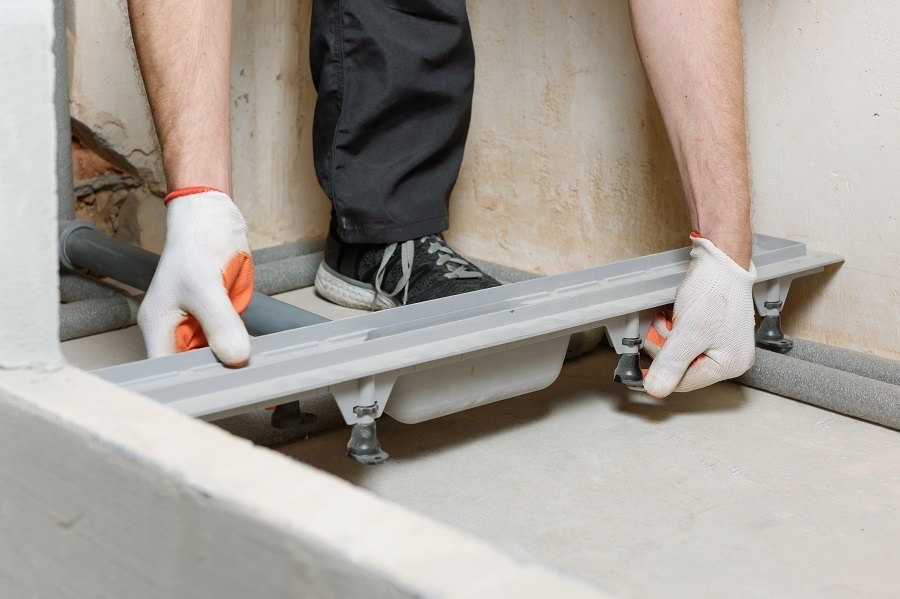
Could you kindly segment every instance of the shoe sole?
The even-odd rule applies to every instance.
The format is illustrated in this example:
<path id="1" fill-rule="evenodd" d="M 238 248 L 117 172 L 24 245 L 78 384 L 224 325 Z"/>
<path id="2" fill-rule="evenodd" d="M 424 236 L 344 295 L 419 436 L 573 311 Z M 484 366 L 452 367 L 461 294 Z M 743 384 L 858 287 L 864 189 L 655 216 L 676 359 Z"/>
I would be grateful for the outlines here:
<path id="1" fill-rule="evenodd" d="M 375 291 L 372 286 L 350 280 L 335 272 L 323 262 L 318 268 L 315 280 L 316 291 L 323 297 L 331 302 L 349 308 L 374 311 L 396 307 L 400 306 L 400 301 L 381 293 L 375 303 Z"/>

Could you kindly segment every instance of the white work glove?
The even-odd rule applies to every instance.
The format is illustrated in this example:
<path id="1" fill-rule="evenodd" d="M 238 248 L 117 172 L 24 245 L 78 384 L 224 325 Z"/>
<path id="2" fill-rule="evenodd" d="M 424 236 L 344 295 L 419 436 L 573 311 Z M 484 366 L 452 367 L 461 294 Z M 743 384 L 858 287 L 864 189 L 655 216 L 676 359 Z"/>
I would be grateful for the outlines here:
<path id="1" fill-rule="evenodd" d="M 691 261 L 685 278 L 677 289 L 674 305 L 657 314 L 646 337 L 644 349 L 654 359 L 644 380 L 644 390 L 654 397 L 664 398 L 674 391 L 687 392 L 741 375 L 753 365 L 755 354 L 754 328 L 755 324 L 752 288 L 756 278 L 756 268 L 751 264 L 749 272 L 736 263 L 707 239 L 692 233 Z"/>
<path id="2" fill-rule="evenodd" d="M 254 271 L 247 238 L 247 226 L 243 217 L 227 194 L 207 188 L 192 188 L 174 192 L 167 196 L 167 237 L 158 267 L 138 313 L 138 323 L 144 338 L 149 358 L 158 357 L 209 345 L 220 361 L 229 366 L 241 366 L 249 360 L 251 349 L 249 336 L 239 314 L 245 310 L 252 296 Z"/>

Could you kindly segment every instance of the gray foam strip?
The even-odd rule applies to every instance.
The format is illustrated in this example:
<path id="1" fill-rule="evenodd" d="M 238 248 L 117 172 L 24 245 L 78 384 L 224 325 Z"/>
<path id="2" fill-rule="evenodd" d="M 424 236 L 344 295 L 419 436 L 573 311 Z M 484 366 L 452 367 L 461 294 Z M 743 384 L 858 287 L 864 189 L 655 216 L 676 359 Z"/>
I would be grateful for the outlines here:
<path id="1" fill-rule="evenodd" d="M 788 355 L 792 357 L 895 385 L 900 385 L 900 362 L 895 361 L 880 357 L 800 339 L 794 339 L 794 346 Z"/>
<path id="2" fill-rule="evenodd" d="M 513 283 L 535 279 L 543 276 L 534 273 L 510 267 L 499 265 L 488 261 L 472 259 L 467 257 L 466 259 L 473 263 L 487 274 L 504 283 Z"/>
<path id="3" fill-rule="evenodd" d="M 314 282 L 317 269 L 323 258 L 323 254 L 320 252 L 312 254 L 292 257 L 256 265 L 254 284 L 255 290 L 266 295 L 271 295 L 311 286 Z"/>
<path id="4" fill-rule="evenodd" d="M 251 252 L 254 263 L 258 264 L 262 264 L 323 251 L 325 244 L 324 238 L 314 238 L 255 250 Z"/>
<path id="5" fill-rule="evenodd" d="M 133 310 L 131 306 L 123 296 L 116 297 L 86 300 L 60 305 L 60 340 L 64 341 L 101 333 L 122 328 L 129 326 L 135 322 Z"/>
<path id="6" fill-rule="evenodd" d="M 734 380 L 742 384 L 864 420 L 900 430 L 900 387 L 890 384 L 796 358 L 758 349 L 754 366 L 746 374 Z"/>
<path id="7" fill-rule="evenodd" d="M 83 300 L 105 298 L 121 296 L 121 291 L 100 281 L 74 273 L 60 272 L 60 301 L 64 303 L 69 303 Z"/>
<path id="8" fill-rule="evenodd" d="M 271 427 L 271 412 L 267 410 L 259 410 L 219 420 L 211 423 L 232 434 L 250 440 L 255 444 L 266 447 L 273 447 L 307 437 L 324 431 L 347 426 L 332 395 L 324 394 L 300 400 L 302 410 L 316 415 L 318 419 L 316 423 L 298 429 L 284 430 Z"/>

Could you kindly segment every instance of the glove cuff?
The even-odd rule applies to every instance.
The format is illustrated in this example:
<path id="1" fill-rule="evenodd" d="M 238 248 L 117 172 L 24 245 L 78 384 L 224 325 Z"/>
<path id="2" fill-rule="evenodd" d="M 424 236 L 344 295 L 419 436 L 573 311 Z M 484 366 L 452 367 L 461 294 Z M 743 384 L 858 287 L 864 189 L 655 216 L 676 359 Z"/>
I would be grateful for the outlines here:
<path id="1" fill-rule="evenodd" d="M 692 249 L 691 253 L 692 257 L 699 257 L 700 254 L 704 254 L 725 266 L 737 276 L 748 278 L 751 283 L 756 281 L 757 271 L 751 259 L 749 270 L 745 269 L 735 262 L 732 258 L 722 251 L 710 240 L 702 236 L 696 232 L 692 232 L 690 236 L 692 244 Z"/>
<path id="2" fill-rule="evenodd" d="M 215 188 L 202 186 L 190 187 L 171 191 L 164 199 L 163 201 L 166 206 L 172 201 L 179 198 L 191 195 L 210 192 L 219 193 L 225 195 L 219 190 Z"/>

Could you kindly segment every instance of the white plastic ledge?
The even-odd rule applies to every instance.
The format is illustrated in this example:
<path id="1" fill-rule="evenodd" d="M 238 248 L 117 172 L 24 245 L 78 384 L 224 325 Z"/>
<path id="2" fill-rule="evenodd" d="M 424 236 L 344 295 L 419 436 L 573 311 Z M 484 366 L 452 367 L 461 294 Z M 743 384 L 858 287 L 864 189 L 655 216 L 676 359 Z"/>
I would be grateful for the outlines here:
<path id="1" fill-rule="evenodd" d="M 178 597 L 455 597 L 603 597 L 603 592 L 534 564 L 513 558 L 486 544 L 380 499 L 341 480 L 244 441 L 74 368 L 54 372 L 0 371 L 0 588 L 4 597 Z"/>

